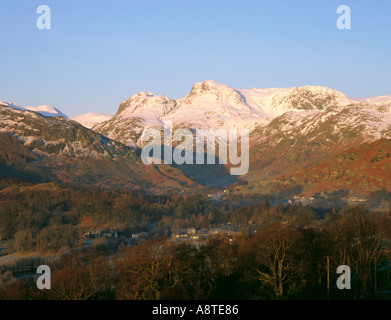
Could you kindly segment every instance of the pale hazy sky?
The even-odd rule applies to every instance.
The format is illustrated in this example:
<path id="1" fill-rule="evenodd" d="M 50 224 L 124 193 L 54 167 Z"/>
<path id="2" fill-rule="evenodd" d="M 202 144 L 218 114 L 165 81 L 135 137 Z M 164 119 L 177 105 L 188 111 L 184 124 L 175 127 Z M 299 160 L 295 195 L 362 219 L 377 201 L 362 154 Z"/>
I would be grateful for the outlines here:
<path id="1" fill-rule="evenodd" d="M 323 85 L 343 92 L 352 97 L 364 97 L 391 94 L 391 0 L 322 1 L 318 0 L 277 1 L 255 0 L 150 0 L 117 0 L 113 1 L 93 0 L 0 0 L 2 18 L 0 30 L 0 99 L 18 103 L 23 106 L 46 104 L 56 106 L 70 117 L 89 112 L 115 113 L 120 102 L 141 91 L 149 91 L 175 98 L 183 98 L 195 82 L 212 79 L 236 88 L 288 87 L 306 85 Z M 336 26 L 338 5 L 350 5 L 352 20 L 352 30 L 339 30 Z M 51 30 L 40 30 L 36 27 L 37 7 L 44 4 L 51 8 Z"/>

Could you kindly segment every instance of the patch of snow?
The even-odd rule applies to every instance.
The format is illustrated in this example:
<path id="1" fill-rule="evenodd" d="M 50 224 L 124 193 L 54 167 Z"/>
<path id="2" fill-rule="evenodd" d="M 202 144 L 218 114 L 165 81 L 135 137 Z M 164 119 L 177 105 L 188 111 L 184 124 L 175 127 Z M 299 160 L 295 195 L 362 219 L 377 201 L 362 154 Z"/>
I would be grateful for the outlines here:
<path id="1" fill-rule="evenodd" d="M 90 129 L 94 126 L 103 122 L 106 121 L 110 120 L 113 116 L 109 114 L 93 113 L 87 113 L 78 116 L 71 119 L 77 122 Z"/>
<path id="2" fill-rule="evenodd" d="M 44 116 L 49 117 L 53 117 L 60 116 L 65 118 L 68 119 L 68 116 L 63 113 L 58 109 L 52 106 L 46 105 L 41 105 L 39 106 L 29 106 L 25 108 L 26 110 L 33 111 L 39 113 Z"/>

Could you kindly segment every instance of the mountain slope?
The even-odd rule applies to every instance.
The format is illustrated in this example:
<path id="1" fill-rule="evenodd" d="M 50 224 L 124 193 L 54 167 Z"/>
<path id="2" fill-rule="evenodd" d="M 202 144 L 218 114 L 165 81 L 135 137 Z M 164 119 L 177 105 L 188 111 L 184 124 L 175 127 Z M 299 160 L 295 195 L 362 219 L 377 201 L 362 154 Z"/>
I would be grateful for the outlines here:
<path id="1" fill-rule="evenodd" d="M 371 105 L 353 104 L 348 106 L 338 107 L 330 107 L 324 110 L 300 112 L 288 112 L 274 119 L 268 125 L 255 129 L 251 135 L 250 152 L 250 172 L 247 178 L 251 180 L 273 178 L 282 174 L 291 173 L 298 169 L 307 167 L 329 159 L 334 155 L 350 147 L 356 146 L 364 142 L 371 142 L 384 137 L 391 137 L 391 116 L 390 109 L 383 106 Z"/>
<path id="2" fill-rule="evenodd" d="M 0 105 L 0 132 L 14 136 L 12 143 L 18 145 L 12 150 L 23 150 L 32 158 L 22 163 L 9 160 L 13 158 L 18 159 L 17 155 L 5 155 L 3 164 L 18 169 L 31 172 L 45 180 L 52 180 L 75 184 L 90 184 L 105 187 L 128 187 L 134 189 L 150 189 L 156 191 L 165 191 L 169 188 L 176 190 L 183 189 L 187 186 L 198 187 L 191 180 L 186 177 L 177 169 L 167 166 L 159 168 L 144 165 L 139 156 L 134 150 L 120 143 L 109 139 L 84 127 L 76 122 L 60 118 L 45 117 L 35 112 L 18 110 Z"/>
<path id="3" fill-rule="evenodd" d="M 321 191 L 333 191 L 341 189 L 347 189 L 360 194 L 366 194 L 384 188 L 391 192 L 391 140 L 387 139 L 380 139 L 371 143 L 365 143 L 340 153 L 328 161 L 300 170 L 285 179 L 295 184 L 299 184 L 306 185 L 306 194 L 311 195 Z"/>

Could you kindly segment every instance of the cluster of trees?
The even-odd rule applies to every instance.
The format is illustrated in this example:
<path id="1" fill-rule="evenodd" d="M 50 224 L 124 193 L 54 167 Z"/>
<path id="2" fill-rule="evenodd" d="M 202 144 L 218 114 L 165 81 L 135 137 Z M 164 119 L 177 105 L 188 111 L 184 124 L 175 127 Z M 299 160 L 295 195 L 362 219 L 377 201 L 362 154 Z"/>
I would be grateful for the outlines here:
<path id="1" fill-rule="evenodd" d="M 273 208 L 269 203 L 243 206 L 234 202 L 216 203 L 200 195 L 186 196 L 171 195 L 167 196 L 157 196 L 129 190 L 106 190 L 95 188 L 72 187 L 49 183 L 34 185 L 22 185 L 17 187 L 5 188 L 0 193 L 0 240 L 13 240 L 13 250 L 20 252 L 36 251 L 43 252 L 54 252 L 80 246 L 83 233 L 104 228 L 129 236 L 133 233 L 144 231 L 156 235 L 168 236 L 172 233 L 176 233 L 185 228 L 199 228 L 210 229 L 219 224 L 230 222 L 245 228 L 251 223 L 262 224 L 279 221 L 287 221 L 291 223 L 301 222 L 306 225 L 320 216 L 310 207 L 298 205 L 279 205 Z"/>
<path id="2" fill-rule="evenodd" d="M 79 239 L 79 231 L 77 227 L 70 224 L 66 224 L 64 225 L 52 225 L 45 227 L 39 231 L 35 228 L 19 231 L 15 235 L 14 249 L 18 251 L 25 252 L 36 250 L 39 251 L 46 251 L 57 252 L 64 248 L 71 248 L 75 246 Z"/>
<path id="3" fill-rule="evenodd" d="M 390 202 L 391 200 L 391 193 L 386 190 L 386 189 L 383 188 L 375 191 L 374 191 L 367 196 L 368 204 L 368 205 L 373 206 L 379 205 L 383 203 L 381 202 Z"/>
<path id="4" fill-rule="evenodd" d="M 391 289 L 390 276 L 390 261 L 391 219 L 388 214 L 377 214 L 367 213 L 363 207 L 351 207 L 331 215 L 323 228 L 295 226 L 285 222 L 272 222 L 259 228 L 250 234 L 246 232 L 239 233 L 231 237 L 221 234 L 209 239 L 200 245 L 189 243 L 177 244 L 166 238 L 153 239 L 133 247 L 120 246 L 116 252 L 93 249 L 74 251 L 63 256 L 61 260 L 51 265 L 52 273 L 52 290 L 38 291 L 33 283 L 9 281 L 0 290 L 1 297 L 5 299 L 15 298 L 24 299 L 130 299 L 134 300 L 177 299 L 267 299 L 326 298 L 328 293 L 331 298 L 372 298 L 380 296 Z M 352 289 L 341 291 L 336 288 L 337 270 L 338 265 L 349 265 L 352 272 Z"/>
<path id="5" fill-rule="evenodd" d="M 22 144 L 20 142 L 15 136 L 8 132 L 0 132 L 0 166 L 5 164 L 10 165 L 10 164 L 17 165 L 21 165 L 25 164 L 29 161 L 33 160 L 37 160 L 37 156 L 30 152 L 28 148 Z"/>
<path id="6" fill-rule="evenodd" d="M 0 196 L 0 240 L 14 240 L 14 248 L 18 251 L 55 251 L 65 247 L 74 247 L 84 232 L 105 226 L 109 229 L 130 233 L 153 229 L 152 233 L 168 233 L 174 222 L 180 225 L 195 224 L 205 226 L 215 223 L 225 209 L 217 207 L 200 196 L 157 196 L 129 190 L 104 190 L 96 188 L 88 188 L 64 186 L 50 183 L 36 186 L 24 185 L 20 187 L 2 189 Z"/>
<path id="7" fill-rule="evenodd" d="M 280 221 L 285 221 L 291 224 L 297 224 L 308 225 L 314 220 L 323 218 L 323 214 L 314 210 L 314 209 L 309 206 L 304 206 L 301 204 L 290 204 L 286 205 L 280 204 L 272 207 L 268 202 L 264 203 L 240 207 L 233 211 L 230 218 L 233 223 L 240 225 L 246 225 L 250 223 L 263 224 L 267 224 Z"/>

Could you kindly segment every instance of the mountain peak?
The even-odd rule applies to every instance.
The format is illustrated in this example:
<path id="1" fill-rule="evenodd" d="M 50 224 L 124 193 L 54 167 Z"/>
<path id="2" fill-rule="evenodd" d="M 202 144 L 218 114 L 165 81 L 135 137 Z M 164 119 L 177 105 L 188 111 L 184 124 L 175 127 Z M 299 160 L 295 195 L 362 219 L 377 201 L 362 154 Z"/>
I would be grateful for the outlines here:
<path id="1" fill-rule="evenodd" d="M 116 114 L 121 116 L 130 117 L 136 114 L 145 113 L 154 113 L 159 115 L 163 115 L 171 111 L 176 105 L 176 101 L 167 97 L 163 95 L 157 95 L 151 92 L 143 92 L 133 95 L 128 99 L 122 102 Z"/>
<path id="2" fill-rule="evenodd" d="M 96 125 L 108 120 L 112 118 L 112 115 L 108 114 L 94 113 L 86 113 L 73 118 L 71 120 L 78 122 L 84 126 L 88 128 L 91 128 Z"/>
<path id="3" fill-rule="evenodd" d="M 156 96 L 153 92 L 149 92 L 141 91 L 141 92 L 133 96 L 138 96 L 142 97 L 140 96 L 151 97 Z"/>
<path id="4" fill-rule="evenodd" d="M 51 117 L 60 116 L 64 118 L 68 119 L 68 116 L 63 113 L 58 109 L 52 106 L 46 105 L 42 105 L 38 106 L 29 106 L 25 108 L 27 110 L 36 112 L 42 114 L 40 115 Z"/>
<path id="5" fill-rule="evenodd" d="M 338 106 L 346 106 L 354 102 L 343 93 L 323 86 L 304 86 L 300 87 L 296 87 L 277 90 L 267 95 L 261 96 L 261 105 L 267 114 L 279 115 L 287 111 L 294 110 L 300 111 L 323 110 L 329 107 Z"/>
<path id="6" fill-rule="evenodd" d="M 209 94 L 220 95 L 221 91 L 233 90 L 232 88 L 224 84 L 217 83 L 216 81 L 212 80 L 206 80 L 204 81 L 195 83 L 192 88 L 189 95 Z"/>
<path id="7" fill-rule="evenodd" d="M 245 102 L 243 96 L 235 89 L 227 85 L 218 83 L 213 80 L 206 80 L 202 82 L 198 82 L 194 84 L 190 92 L 183 100 L 191 104 L 193 100 L 204 97 L 209 96 L 215 96 L 212 99 L 219 101 L 224 101 L 229 102 L 235 104 L 244 104 Z"/>

